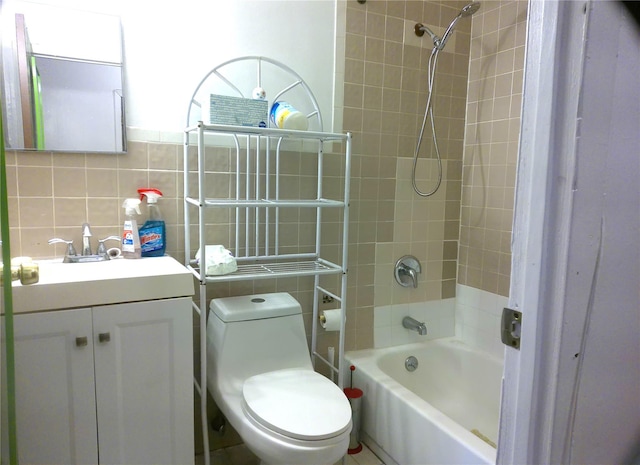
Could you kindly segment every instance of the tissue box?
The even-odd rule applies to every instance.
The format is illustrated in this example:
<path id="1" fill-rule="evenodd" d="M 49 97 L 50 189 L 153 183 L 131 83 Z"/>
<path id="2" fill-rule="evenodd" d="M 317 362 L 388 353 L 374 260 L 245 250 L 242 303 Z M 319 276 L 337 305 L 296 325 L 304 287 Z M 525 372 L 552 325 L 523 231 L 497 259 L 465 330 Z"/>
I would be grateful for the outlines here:
<path id="1" fill-rule="evenodd" d="M 268 101 L 259 99 L 250 99 L 212 94 L 210 94 L 210 124 L 216 124 L 240 126 L 267 127 L 268 117 Z"/>
<path id="2" fill-rule="evenodd" d="M 196 260 L 202 269 L 204 269 L 206 276 L 214 276 L 228 274 L 237 271 L 237 263 L 231 252 L 221 245 L 205 245 L 205 263 L 204 267 L 202 266 L 201 253 L 199 249 L 195 256 Z"/>

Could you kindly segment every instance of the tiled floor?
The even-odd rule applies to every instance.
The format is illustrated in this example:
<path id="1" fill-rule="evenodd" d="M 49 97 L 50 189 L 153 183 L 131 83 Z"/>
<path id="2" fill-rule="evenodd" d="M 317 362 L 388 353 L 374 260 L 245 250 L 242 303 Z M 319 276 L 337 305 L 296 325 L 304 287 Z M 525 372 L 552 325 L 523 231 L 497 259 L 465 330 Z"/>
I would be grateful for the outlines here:
<path id="1" fill-rule="evenodd" d="M 217 450 L 211 452 L 210 460 L 212 465 L 259 465 L 260 462 L 258 458 L 242 444 L 240 445 Z M 204 455 L 196 456 L 195 465 L 205 465 Z"/>
<path id="2" fill-rule="evenodd" d="M 259 465 L 259 459 L 243 445 L 236 446 L 217 450 L 211 453 L 211 465 Z M 382 461 L 365 446 L 363 446 L 363 450 L 360 453 L 352 455 L 347 455 L 344 465 L 385 465 Z M 204 465 L 204 456 L 196 456 L 195 465 Z M 342 465 L 342 461 L 338 461 L 335 465 Z"/>
<path id="3" fill-rule="evenodd" d="M 360 453 L 352 455 L 347 455 L 346 458 L 345 465 L 384 465 L 384 463 L 368 448 L 363 444 L 363 449 Z M 339 461 L 337 465 L 339 465 L 343 462 Z"/>

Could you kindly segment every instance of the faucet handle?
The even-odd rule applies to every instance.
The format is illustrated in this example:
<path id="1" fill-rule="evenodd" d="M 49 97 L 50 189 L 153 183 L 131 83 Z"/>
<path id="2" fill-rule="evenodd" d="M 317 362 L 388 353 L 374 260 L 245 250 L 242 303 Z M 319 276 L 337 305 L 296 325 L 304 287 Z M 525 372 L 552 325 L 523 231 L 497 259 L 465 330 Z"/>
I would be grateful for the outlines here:
<path id="1" fill-rule="evenodd" d="M 59 238 L 53 238 L 48 241 L 49 246 L 50 245 L 58 243 L 63 243 L 67 244 L 67 250 L 66 252 L 64 261 L 68 263 L 68 257 L 77 255 L 77 253 L 73 244 L 73 240 L 67 240 Z"/>
<path id="2" fill-rule="evenodd" d="M 115 240 L 119 241 L 122 239 L 118 236 L 114 235 L 98 240 L 99 245 L 96 253 L 99 255 L 103 255 L 108 256 L 107 250 L 104 243 L 105 242 L 109 240 Z"/>
<path id="3" fill-rule="evenodd" d="M 418 284 L 418 274 L 421 273 L 421 267 L 417 258 L 410 255 L 406 255 L 397 260 L 394 271 L 394 275 L 397 283 L 404 287 L 410 287 L 417 288 Z"/>

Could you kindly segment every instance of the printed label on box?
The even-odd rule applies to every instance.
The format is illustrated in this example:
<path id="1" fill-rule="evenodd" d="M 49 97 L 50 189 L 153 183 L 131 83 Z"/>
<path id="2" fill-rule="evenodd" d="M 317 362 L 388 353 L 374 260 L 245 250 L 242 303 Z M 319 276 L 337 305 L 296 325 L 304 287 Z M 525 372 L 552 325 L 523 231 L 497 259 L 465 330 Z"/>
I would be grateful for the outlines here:
<path id="1" fill-rule="evenodd" d="M 259 99 L 250 99 L 220 95 L 210 94 L 210 124 L 218 124 L 240 126 L 267 127 L 268 101 Z"/>

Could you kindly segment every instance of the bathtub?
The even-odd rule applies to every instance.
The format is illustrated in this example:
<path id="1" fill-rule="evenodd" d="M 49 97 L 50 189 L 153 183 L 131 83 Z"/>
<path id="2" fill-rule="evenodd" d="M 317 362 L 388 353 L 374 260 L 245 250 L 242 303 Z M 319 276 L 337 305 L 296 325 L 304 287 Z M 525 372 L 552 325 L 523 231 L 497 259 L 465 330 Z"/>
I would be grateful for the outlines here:
<path id="1" fill-rule="evenodd" d="M 350 352 L 346 354 L 347 366 L 354 365 L 353 386 L 363 390 L 361 429 L 361 439 L 389 465 L 495 464 L 502 371 L 503 361 L 486 354 L 480 353 L 454 338 L 444 338 L 424 342 L 393 347 Z M 418 360 L 418 367 L 412 373 L 405 368 L 405 360 L 412 355 Z M 348 374 L 346 384 L 351 382 Z"/>

